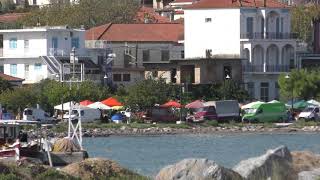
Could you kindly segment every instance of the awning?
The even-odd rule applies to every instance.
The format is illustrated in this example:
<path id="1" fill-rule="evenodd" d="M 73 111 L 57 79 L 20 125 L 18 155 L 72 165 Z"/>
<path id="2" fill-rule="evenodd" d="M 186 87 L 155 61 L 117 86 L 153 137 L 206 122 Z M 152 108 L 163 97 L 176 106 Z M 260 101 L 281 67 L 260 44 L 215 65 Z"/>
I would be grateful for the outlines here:
<path id="1" fill-rule="evenodd" d="M 81 101 L 80 104 L 80 105 L 87 106 L 93 103 L 93 102 L 89 100 L 83 100 L 85 101 Z"/>
<path id="2" fill-rule="evenodd" d="M 112 97 L 108 98 L 100 102 L 106 105 L 111 107 L 116 106 L 123 106 L 123 104 L 121 103 L 116 99 Z"/>

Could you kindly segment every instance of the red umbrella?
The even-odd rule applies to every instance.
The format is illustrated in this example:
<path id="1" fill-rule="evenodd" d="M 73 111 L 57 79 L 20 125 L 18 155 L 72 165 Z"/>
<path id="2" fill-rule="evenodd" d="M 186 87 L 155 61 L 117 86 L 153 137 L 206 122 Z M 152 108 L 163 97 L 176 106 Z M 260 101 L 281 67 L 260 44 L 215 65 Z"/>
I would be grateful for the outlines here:
<path id="1" fill-rule="evenodd" d="M 100 102 L 106 105 L 111 107 L 116 106 L 123 106 L 123 104 L 121 103 L 116 99 L 112 97 L 109 98 L 102 101 Z"/>
<path id="2" fill-rule="evenodd" d="M 180 108 L 182 105 L 179 103 L 175 101 L 171 100 L 166 103 L 160 106 L 163 107 L 171 107 Z"/>
<path id="3" fill-rule="evenodd" d="M 81 101 L 80 104 L 80 105 L 87 106 L 93 103 L 93 102 L 89 100 L 83 100 L 85 101 Z"/>
<path id="4" fill-rule="evenodd" d="M 204 102 L 200 100 L 195 100 L 197 101 L 194 101 L 190 103 L 185 106 L 187 108 L 199 108 L 204 107 Z"/>

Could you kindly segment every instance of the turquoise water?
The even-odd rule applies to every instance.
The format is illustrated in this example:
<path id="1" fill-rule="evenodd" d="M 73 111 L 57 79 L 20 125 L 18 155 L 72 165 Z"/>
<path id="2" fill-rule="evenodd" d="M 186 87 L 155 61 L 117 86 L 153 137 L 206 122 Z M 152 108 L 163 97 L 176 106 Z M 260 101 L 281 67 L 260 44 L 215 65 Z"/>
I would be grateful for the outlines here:
<path id="1" fill-rule="evenodd" d="M 215 161 L 220 164 L 231 168 L 241 160 L 262 154 L 268 149 L 276 147 L 280 145 L 286 145 L 291 151 L 296 150 L 309 150 L 320 154 L 320 134 L 233 134 L 231 135 L 180 135 L 168 136 L 146 137 L 120 137 L 114 136 L 102 138 L 84 138 L 84 145 L 88 152 L 90 157 L 102 157 L 112 159 L 118 162 L 123 166 L 142 174 L 149 176 L 154 176 L 159 170 L 165 166 L 176 162 L 182 159 L 191 157 L 198 158 L 207 158 Z"/>

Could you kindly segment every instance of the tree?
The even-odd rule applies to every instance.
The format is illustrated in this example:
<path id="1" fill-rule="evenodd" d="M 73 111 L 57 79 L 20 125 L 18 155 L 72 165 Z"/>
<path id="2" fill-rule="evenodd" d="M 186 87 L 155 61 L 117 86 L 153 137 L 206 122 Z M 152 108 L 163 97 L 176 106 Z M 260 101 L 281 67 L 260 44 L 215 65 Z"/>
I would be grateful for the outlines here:
<path id="1" fill-rule="evenodd" d="M 291 9 L 291 26 L 292 32 L 296 33 L 298 34 L 298 38 L 311 45 L 312 41 L 312 32 L 313 34 L 312 28 L 312 24 L 313 20 L 318 19 L 319 19 L 320 15 L 320 6 L 316 4 L 310 4 L 307 6 L 296 6 Z"/>
<path id="2" fill-rule="evenodd" d="M 320 96 L 320 71 L 318 70 L 310 70 L 303 69 L 299 70 L 293 70 L 289 75 L 290 78 L 288 79 L 285 78 L 286 74 L 283 74 L 279 76 L 278 82 L 280 89 L 280 94 L 282 99 L 287 100 L 291 98 L 293 91 L 293 94 L 294 98 L 307 100 L 308 99 L 312 98 L 316 98 Z"/>
<path id="3" fill-rule="evenodd" d="M 0 79 L 0 93 L 1 95 L 4 91 L 8 90 L 12 90 L 12 86 L 9 81 L 5 80 L 1 78 Z"/>
<path id="4" fill-rule="evenodd" d="M 127 23 L 132 22 L 139 7 L 138 1 L 126 0 L 80 0 L 78 4 L 62 3 L 55 3 L 50 6 L 44 7 L 43 8 L 31 11 L 32 12 L 20 21 L 25 25 L 30 26 L 35 26 L 40 18 L 40 25 L 49 25 L 53 26 L 62 25 L 68 25 L 71 27 L 79 27 L 83 24 L 86 28 L 90 28 L 99 25 L 113 22 L 114 23 Z"/>
<path id="5" fill-rule="evenodd" d="M 150 107 L 152 107 L 156 104 L 162 104 L 168 100 L 174 98 L 172 99 L 176 98 L 177 92 L 178 91 L 177 87 L 170 84 L 167 84 L 164 79 L 161 78 L 157 80 L 151 79 L 147 79 L 140 82 L 128 88 L 128 94 L 126 98 L 125 99 L 125 104 L 131 108 L 135 110 L 142 109 L 146 109 Z"/>
<path id="6" fill-rule="evenodd" d="M 219 91 L 219 95 L 220 99 L 224 99 L 224 98 L 228 100 L 238 100 L 239 102 L 243 102 L 243 101 L 248 99 L 249 97 L 248 93 L 240 84 L 236 82 L 231 79 L 229 80 L 225 80 L 225 82 L 220 85 Z"/>

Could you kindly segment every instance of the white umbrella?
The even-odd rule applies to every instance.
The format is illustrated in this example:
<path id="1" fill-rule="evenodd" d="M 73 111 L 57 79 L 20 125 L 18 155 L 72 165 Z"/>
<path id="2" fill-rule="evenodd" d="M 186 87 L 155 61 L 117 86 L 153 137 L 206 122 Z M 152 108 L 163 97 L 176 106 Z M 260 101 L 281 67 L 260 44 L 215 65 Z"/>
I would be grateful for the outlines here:
<path id="1" fill-rule="evenodd" d="M 70 102 L 65 102 L 67 103 L 63 103 L 63 110 L 69 110 L 70 108 Z M 61 110 L 62 110 L 62 104 L 61 104 L 54 106 L 54 109 Z M 71 106 L 74 106 L 75 104 L 75 102 L 73 101 L 71 101 Z"/>
<path id="2" fill-rule="evenodd" d="M 93 103 L 87 106 L 88 107 L 95 109 L 107 110 L 112 108 L 100 102 L 96 102 L 94 103 Z"/>
<path id="3" fill-rule="evenodd" d="M 320 106 L 320 102 L 317 101 L 313 99 L 310 100 L 306 102 L 310 103 L 308 104 L 314 104 L 312 105 Z"/>

